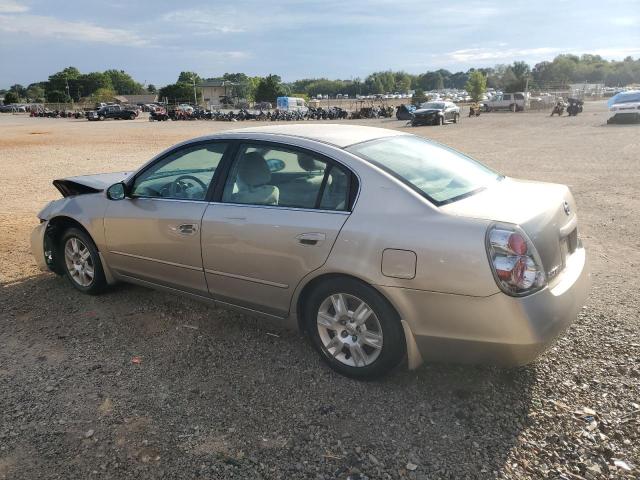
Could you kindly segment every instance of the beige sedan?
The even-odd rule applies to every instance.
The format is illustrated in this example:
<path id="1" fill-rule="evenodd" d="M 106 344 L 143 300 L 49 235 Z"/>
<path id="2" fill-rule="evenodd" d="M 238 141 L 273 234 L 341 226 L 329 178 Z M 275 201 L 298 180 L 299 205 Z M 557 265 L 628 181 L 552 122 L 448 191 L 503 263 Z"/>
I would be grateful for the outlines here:
<path id="1" fill-rule="evenodd" d="M 585 252 L 579 240 L 575 202 L 567 186 L 506 178 L 460 153 L 417 136 L 390 130 L 356 126 L 315 124 L 283 126 L 236 130 L 188 141 L 164 151 L 135 172 L 84 176 L 53 181 L 64 197 L 49 204 L 39 213 L 40 224 L 32 234 L 32 250 L 41 267 L 65 276 L 77 290 L 93 295 L 122 280 L 280 320 L 305 331 L 328 364 L 338 372 L 358 378 L 379 376 L 405 361 L 413 369 L 426 359 L 497 363 L 507 365 L 529 363 L 550 346 L 575 318 L 587 295 L 589 282 Z"/>

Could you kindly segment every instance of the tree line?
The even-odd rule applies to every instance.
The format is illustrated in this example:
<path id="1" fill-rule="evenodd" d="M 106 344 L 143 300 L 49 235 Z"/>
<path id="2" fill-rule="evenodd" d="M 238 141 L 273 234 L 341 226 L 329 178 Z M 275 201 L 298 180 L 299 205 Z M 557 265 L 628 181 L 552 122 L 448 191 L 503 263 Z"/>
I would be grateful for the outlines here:
<path id="1" fill-rule="evenodd" d="M 70 66 L 59 72 L 50 75 L 47 81 L 36 82 L 26 86 L 18 84 L 11 86 L 5 94 L 5 103 L 34 102 L 66 103 L 73 101 L 78 101 L 83 98 L 88 98 L 96 102 L 107 101 L 112 101 L 114 96 L 118 95 L 150 93 L 156 93 L 156 86 L 150 85 L 145 88 L 142 84 L 134 80 L 129 74 L 122 70 L 112 69 L 100 72 L 81 73 L 76 67 Z"/>
<path id="2" fill-rule="evenodd" d="M 507 91 L 523 91 L 528 84 L 529 90 L 566 88 L 568 84 L 581 82 L 602 83 L 613 88 L 640 82 L 640 60 L 628 57 L 621 61 L 609 61 L 598 55 L 585 54 L 581 56 L 562 54 L 549 61 L 544 61 L 531 66 L 525 62 L 516 61 L 511 64 L 500 64 L 490 68 L 472 68 L 466 71 L 452 72 L 443 68 L 414 75 L 403 71 L 386 71 L 374 72 L 363 79 L 359 78 L 348 79 L 308 78 L 284 83 L 279 75 L 269 75 L 265 77 L 249 76 L 243 73 L 226 73 L 220 77 L 204 79 L 195 72 L 182 71 L 176 82 L 158 90 L 159 98 L 167 98 L 171 101 L 192 101 L 194 86 L 205 80 L 222 80 L 234 83 L 231 96 L 257 102 L 274 102 L 277 96 L 286 95 L 313 97 L 319 94 L 334 96 L 340 93 L 351 96 L 403 92 L 410 90 L 421 90 L 464 89 L 470 80 L 475 84 L 479 81 L 478 72 L 484 77 L 486 87 Z M 111 69 L 104 72 L 81 73 L 76 67 L 69 67 L 50 76 L 47 81 L 34 83 L 27 86 L 13 85 L 5 94 L 5 103 L 17 103 L 23 101 L 65 102 L 87 98 L 97 101 L 110 100 L 116 95 L 156 93 L 155 85 L 143 86 L 122 70 Z"/>

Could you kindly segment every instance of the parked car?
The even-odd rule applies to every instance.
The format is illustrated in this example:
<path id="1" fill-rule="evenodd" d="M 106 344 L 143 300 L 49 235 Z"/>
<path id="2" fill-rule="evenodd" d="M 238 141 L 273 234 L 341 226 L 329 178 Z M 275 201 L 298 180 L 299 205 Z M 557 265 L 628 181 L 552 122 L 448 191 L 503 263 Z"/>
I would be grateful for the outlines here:
<path id="1" fill-rule="evenodd" d="M 355 378 L 374 377 L 391 370 L 406 358 L 410 369 L 426 359 L 521 364 L 535 360 L 572 322 L 585 301 L 589 282 L 584 249 L 579 239 L 575 200 L 566 186 L 507 178 L 460 153 L 420 137 L 393 130 L 357 126 L 300 124 L 236 130 L 183 142 L 157 155 L 135 172 L 91 175 L 59 179 L 52 182 L 64 197 L 49 203 L 38 215 L 40 222 L 31 235 L 31 247 L 39 266 L 65 276 L 78 291 L 95 295 L 118 281 L 152 287 L 277 320 L 305 331 L 323 359 L 336 371 Z"/>
<path id="2" fill-rule="evenodd" d="M 621 92 L 610 98 L 608 102 L 609 111 L 613 112 L 613 116 L 607 120 L 607 123 L 636 123 L 640 122 L 640 91 L 628 91 L 624 92 Z"/>
<path id="3" fill-rule="evenodd" d="M 134 120 L 137 116 L 137 111 L 133 109 L 123 107 L 119 105 L 109 105 L 87 113 L 87 119 L 91 121 L 101 121 L 107 119 L 123 119 Z"/>
<path id="4" fill-rule="evenodd" d="M 529 94 L 525 92 L 516 92 L 514 93 L 509 93 L 497 94 L 490 99 L 484 102 L 486 111 L 500 110 L 523 111 L 529 107 Z"/>
<path id="5" fill-rule="evenodd" d="M 414 111 L 411 121 L 411 126 L 428 125 L 443 125 L 450 122 L 457 123 L 460 118 L 460 108 L 453 103 L 448 101 L 432 101 L 421 104 L 419 108 Z"/>
<path id="6" fill-rule="evenodd" d="M 413 120 L 413 115 L 416 109 L 414 105 L 408 105 L 402 104 L 396 107 L 396 118 L 399 120 Z"/>

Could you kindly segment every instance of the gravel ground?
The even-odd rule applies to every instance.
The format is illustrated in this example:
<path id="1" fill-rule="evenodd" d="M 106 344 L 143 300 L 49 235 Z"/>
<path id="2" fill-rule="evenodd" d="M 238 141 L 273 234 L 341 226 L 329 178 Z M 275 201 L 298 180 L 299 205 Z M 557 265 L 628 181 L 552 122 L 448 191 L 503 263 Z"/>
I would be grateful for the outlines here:
<path id="1" fill-rule="evenodd" d="M 152 123 L 143 120 L 99 123 L 0 115 L 0 163 L 3 174 L 0 222 L 0 479 L 175 478 L 450 479 L 484 478 L 555 479 L 640 478 L 640 293 L 640 198 L 638 194 L 640 153 L 639 126 L 607 126 L 604 103 L 587 103 L 585 113 L 576 118 L 549 118 L 543 113 L 487 114 L 443 127 L 419 127 L 411 130 L 465 151 L 507 175 L 570 184 L 580 208 L 580 230 L 590 258 L 594 284 L 589 301 L 565 336 L 534 364 L 516 369 L 428 364 L 413 372 L 400 371 L 377 382 L 357 382 L 338 376 L 322 364 L 305 338 L 278 325 L 125 284 L 100 297 L 85 297 L 53 275 L 38 273 L 29 251 L 28 236 L 40 206 L 58 195 L 49 182 L 57 177 L 134 168 L 160 150 L 180 140 L 214 131 L 248 125 L 210 122 Z M 403 121 L 375 120 L 357 123 L 405 129 Z"/>

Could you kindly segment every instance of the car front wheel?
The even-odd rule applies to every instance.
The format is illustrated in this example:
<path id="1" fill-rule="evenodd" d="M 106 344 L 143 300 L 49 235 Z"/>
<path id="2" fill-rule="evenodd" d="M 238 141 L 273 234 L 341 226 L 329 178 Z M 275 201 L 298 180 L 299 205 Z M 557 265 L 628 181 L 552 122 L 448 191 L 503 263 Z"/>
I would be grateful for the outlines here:
<path id="1" fill-rule="evenodd" d="M 63 233 L 59 246 L 59 254 L 65 275 L 72 285 L 81 292 L 93 295 L 100 293 L 105 289 L 107 285 L 103 269 L 97 249 L 91 239 L 86 233 L 79 229 L 71 228 Z"/>
<path id="2" fill-rule="evenodd" d="M 369 379 L 382 376 L 400 363 L 405 354 L 405 345 L 404 334 L 398 314 L 374 288 L 355 280 L 347 279 L 337 279 L 322 284 L 314 290 L 308 298 L 304 309 L 307 328 L 314 345 L 331 368 L 344 375 L 359 379 Z"/>

